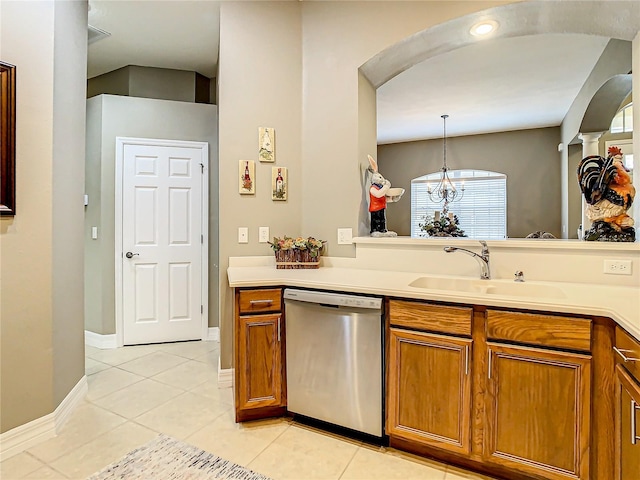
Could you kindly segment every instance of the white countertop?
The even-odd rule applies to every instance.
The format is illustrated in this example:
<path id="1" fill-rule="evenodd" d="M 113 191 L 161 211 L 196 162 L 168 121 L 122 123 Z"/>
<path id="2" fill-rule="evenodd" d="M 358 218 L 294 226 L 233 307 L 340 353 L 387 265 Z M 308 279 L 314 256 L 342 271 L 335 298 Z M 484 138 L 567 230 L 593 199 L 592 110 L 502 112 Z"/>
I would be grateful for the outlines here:
<path id="1" fill-rule="evenodd" d="M 449 277 L 437 275 L 331 266 L 317 269 L 276 269 L 274 265 L 229 266 L 227 272 L 230 287 L 282 286 L 301 287 L 394 297 L 514 308 L 610 317 L 640 341 L 640 289 L 631 287 L 605 286 L 590 284 L 555 282 L 525 282 L 528 288 L 551 289 L 558 292 L 563 298 L 546 298 L 539 296 L 514 296 L 465 291 L 428 289 L 413 287 L 408 284 L 421 277 L 437 277 L 445 280 L 460 279 L 464 282 L 476 280 L 468 277 Z M 481 280 L 491 286 L 511 288 L 513 280 Z"/>

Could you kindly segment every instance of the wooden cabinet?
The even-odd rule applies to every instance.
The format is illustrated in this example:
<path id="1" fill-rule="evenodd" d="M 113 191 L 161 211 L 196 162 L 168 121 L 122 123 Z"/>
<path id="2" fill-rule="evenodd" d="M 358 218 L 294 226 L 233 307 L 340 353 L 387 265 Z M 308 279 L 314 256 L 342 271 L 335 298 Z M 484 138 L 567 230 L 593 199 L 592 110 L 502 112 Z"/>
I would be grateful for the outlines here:
<path id="1" fill-rule="evenodd" d="M 417 332 L 413 332 L 392 328 L 390 332 L 387 433 L 408 440 L 460 453 L 470 453 L 471 380 L 469 360 L 471 340 Z"/>
<path id="2" fill-rule="evenodd" d="M 485 424 L 485 456 L 487 461 L 547 479 L 589 479 L 590 395 L 591 368 L 589 355 L 585 355 L 520 346 L 513 346 L 489 342 L 488 347 L 488 391 Z"/>
<path id="3" fill-rule="evenodd" d="M 494 476 L 516 480 L 640 480 L 640 360 L 640 343 L 609 319 L 602 317 L 583 318 L 578 315 L 510 310 L 498 307 L 448 305 L 428 301 L 388 299 L 386 303 L 385 365 L 386 393 L 385 430 L 390 446 L 428 456 Z M 237 421 L 286 414 L 285 336 L 281 288 L 236 289 L 235 320 L 235 400 Z"/>
<path id="4" fill-rule="evenodd" d="M 283 358 L 283 329 L 284 325 L 281 309 L 281 289 L 262 289 L 260 290 L 241 290 L 236 292 L 235 353 L 235 397 L 236 421 L 240 421 L 283 414 L 285 402 L 283 375 L 284 375 Z"/>
<path id="5" fill-rule="evenodd" d="M 590 319 L 576 317 L 487 309 L 485 315 L 487 342 L 487 391 L 485 408 L 483 457 L 485 461 L 545 479 L 590 479 L 591 400 L 591 355 L 592 323 Z"/>
<path id="6" fill-rule="evenodd" d="M 618 358 L 616 367 L 615 386 L 615 453 L 614 457 L 615 465 L 615 480 L 637 480 L 640 476 L 640 379 L 634 375 L 640 370 L 640 342 L 638 342 L 621 329 L 617 327 L 616 332 L 615 347 Z"/>
<path id="7" fill-rule="evenodd" d="M 590 319 L 571 316 L 518 312 L 491 308 L 448 306 L 418 302 L 391 300 L 389 304 L 389 333 L 387 369 L 387 431 L 392 445 L 435 456 L 444 460 L 514 479 L 590 479 L 591 391 L 592 360 L 591 349 L 593 324 Z"/>
<path id="8" fill-rule="evenodd" d="M 387 411 L 387 435 L 453 452 L 465 454 L 470 453 L 471 411 L 471 373 L 470 369 L 471 339 L 441 334 L 446 333 L 470 333 L 471 309 L 467 308 L 443 307 L 414 302 L 390 301 L 390 324 L 412 328 L 428 328 L 441 333 L 429 333 L 392 327 L 389 336 Z"/>

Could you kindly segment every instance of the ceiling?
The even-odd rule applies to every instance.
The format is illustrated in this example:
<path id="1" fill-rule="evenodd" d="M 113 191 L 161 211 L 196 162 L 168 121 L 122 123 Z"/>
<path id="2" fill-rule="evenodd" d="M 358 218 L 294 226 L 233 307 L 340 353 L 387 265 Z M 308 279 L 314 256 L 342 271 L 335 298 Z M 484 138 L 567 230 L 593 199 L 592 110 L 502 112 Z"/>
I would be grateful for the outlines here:
<path id="1" fill-rule="evenodd" d="M 442 137 L 442 114 L 448 114 L 447 134 L 453 136 L 552 126 L 559 125 L 590 72 L 600 56 L 609 39 L 592 35 L 552 34 L 486 40 L 433 57 L 403 72 L 380 87 L 377 92 L 378 110 L 378 144 Z M 128 1 L 90 0 L 89 25 L 110 32 L 110 36 L 89 45 L 87 74 L 89 78 L 129 65 L 147 66 L 196 71 L 208 77 L 216 77 L 219 43 L 219 2 L 206 0 L 157 1 L 151 0 Z"/>
<path id="2" fill-rule="evenodd" d="M 607 44 L 608 38 L 584 35 L 564 34 L 548 34 L 506 38 L 479 42 L 423 61 L 388 81 L 377 90 L 378 143 L 389 143 L 439 137 L 443 134 L 442 114 L 448 114 L 447 135 L 455 136 L 554 126 L 559 126 L 571 105 Z"/>
<path id="3" fill-rule="evenodd" d="M 121 0 L 89 0 L 89 25 L 110 33 L 110 36 L 89 45 L 87 77 L 91 78 L 128 65 L 146 66 L 195 71 L 210 78 L 216 76 L 219 46 L 219 2 L 207 0 L 185 0 L 175 1 L 141 0 L 135 1 Z"/>

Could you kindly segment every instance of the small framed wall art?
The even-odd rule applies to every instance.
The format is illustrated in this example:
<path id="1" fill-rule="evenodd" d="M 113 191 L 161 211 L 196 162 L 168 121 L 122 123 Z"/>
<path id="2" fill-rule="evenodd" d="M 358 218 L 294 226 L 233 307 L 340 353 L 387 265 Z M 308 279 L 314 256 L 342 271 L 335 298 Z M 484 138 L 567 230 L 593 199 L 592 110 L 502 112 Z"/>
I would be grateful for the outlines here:
<path id="1" fill-rule="evenodd" d="M 275 129 L 270 127 L 259 127 L 259 160 L 262 162 L 275 162 Z"/>
<path id="2" fill-rule="evenodd" d="M 272 200 L 277 201 L 286 201 L 288 192 L 287 167 L 272 167 Z"/>
<path id="3" fill-rule="evenodd" d="M 16 132 L 15 128 L 16 110 L 16 67 L 0 61 L 0 216 L 15 216 L 15 152 Z"/>
<path id="4" fill-rule="evenodd" d="M 252 160 L 239 160 L 239 194 L 255 194 L 255 162 Z"/>

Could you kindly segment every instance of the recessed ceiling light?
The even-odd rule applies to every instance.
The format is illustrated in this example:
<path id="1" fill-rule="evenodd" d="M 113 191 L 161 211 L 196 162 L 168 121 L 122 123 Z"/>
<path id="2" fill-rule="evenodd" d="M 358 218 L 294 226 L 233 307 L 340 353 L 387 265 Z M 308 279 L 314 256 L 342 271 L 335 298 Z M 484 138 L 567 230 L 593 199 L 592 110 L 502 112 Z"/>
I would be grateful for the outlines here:
<path id="1" fill-rule="evenodd" d="M 470 33 L 475 36 L 485 36 L 495 31 L 498 27 L 498 22 L 491 20 L 489 21 L 483 21 L 476 24 L 470 29 Z"/>

